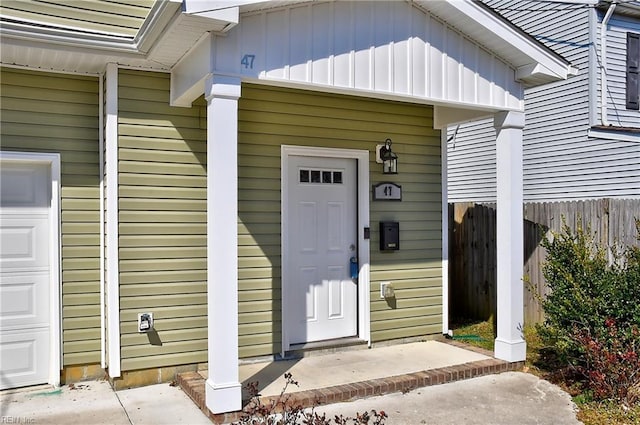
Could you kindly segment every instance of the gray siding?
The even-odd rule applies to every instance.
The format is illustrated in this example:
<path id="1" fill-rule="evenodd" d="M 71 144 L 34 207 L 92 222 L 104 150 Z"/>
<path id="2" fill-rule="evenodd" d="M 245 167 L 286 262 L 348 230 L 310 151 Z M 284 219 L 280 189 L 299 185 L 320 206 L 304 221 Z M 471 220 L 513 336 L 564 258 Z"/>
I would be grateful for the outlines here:
<path id="1" fill-rule="evenodd" d="M 579 70 L 579 74 L 567 80 L 525 90 L 526 125 L 523 138 L 524 168 L 524 197 L 525 201 L 583 199 L 603 197 L 640 197 L 640 143 L 589 138 L 589 83 L 588 60 L 590 48 L 588 34 L 588 9 L 559 3 L 545 3 L 525 1 L 489 1 L 488 3 L 513 22 L 529 32 L 536 38 L 568 59 Z M 480 202 L 495 202 L 495 135 L 492 119 L 461 125 L 455 139 L 448 144 L 448 195 L 451 202 L 473 201 Z M 614 83 L 610 89 L 619 96 L 625 96 Z M 626 125 L 639 125 L 640 117 L 635 122 L 627 120 Z M 453 135 L 454 126 L 449 129 L 449 135 Z M 614 64 L 620 60 L 610 59 Z"/>
<path id="2" fill-rule="evenodd" d="M 1 110 L 0 136 L 3 150 L 30 152 L 58 152 L 61 156 L 61 184 L 62 292 L 63 366 L 100 363 L 100 322 L 99 249 L 100 244 L 99 209 L 99 151 L 98 134 L 99 86 L 97 78 L 2 68 Z"/>
<path id="3" fill-rule="evenodd" d="M 467 123 L 458 126 L 451 126 L 448 131 L 447 158 L 448 197 L 450 202 L 474 201 L 479 202 L 494 202 L 496 197 L 496 168 L 495 131 L 493 127 L 493 118 Z"/>

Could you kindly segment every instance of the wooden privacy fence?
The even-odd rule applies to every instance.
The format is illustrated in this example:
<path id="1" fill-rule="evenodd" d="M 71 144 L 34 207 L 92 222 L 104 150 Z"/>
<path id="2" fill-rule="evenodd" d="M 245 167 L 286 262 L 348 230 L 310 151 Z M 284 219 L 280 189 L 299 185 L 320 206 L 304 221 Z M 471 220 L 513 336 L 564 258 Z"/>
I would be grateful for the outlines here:
<path id="1" fill-rule="evenodd" d="M 524 208 L 524 253 L 525 261 L 523 272 L 525 323 L 534 323 L 543 320 L 541 308 L 533 292 L 545 295 L 549 291 L 542 275 L 542 268 L 546 255 L 546 250 L 540 246 L 544 231 L 561 231 L 563 217 L 573 231 L 581 220 L 585 229 L 588 225 L 601 244 L 610 246 L 615 244 L 638 245 L 634 218 L 640 218 L 640 199 L 600 199 L 597 200 L 539 203 L 525 203 Z M 462 318 L 486 320 L 496 313 L 496 213 L 495 204 L 449 203 L 449 268 L 450 311 L 453 318 Z"/>

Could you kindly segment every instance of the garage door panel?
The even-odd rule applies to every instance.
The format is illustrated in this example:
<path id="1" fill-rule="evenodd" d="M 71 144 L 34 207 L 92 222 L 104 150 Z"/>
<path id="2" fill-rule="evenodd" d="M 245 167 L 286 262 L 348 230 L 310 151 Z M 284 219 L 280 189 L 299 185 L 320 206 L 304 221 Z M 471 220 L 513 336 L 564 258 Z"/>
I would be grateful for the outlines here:
<path id="1" fill-rule="evenodd" d="M 48 230 L 47 232 L 48 219 L 39 215 L 35 216 L 26 215 L 20 218 L 3 215 L 0 225 L 0 233 L 2 237 L 0 241 L 0 266 L 3 272 L 13 272 L 21 270 L 33 271 L 34 269 L 47 270 L 49 265 L 48 250 Z"/>
<path id="2" fill-rule="evenodd" d="M 0 335 L 0 351 L 2 355 L 0 358 L 0 389 L 13 388 L 28 385 L 42 381 L 42 376 L 47 376 L 48 366 L 48 356 L 43 356 L 42 353 L 47 353 L 49 349 L 49 329 L 36 329 L 28 331 L 23 330 L 13 331 L 3 331 Z"/>
<path id="3" fill-rule="evenodd" d="M 49 306 L 47 302 L 49 293 L 49 277 L 47 272 L 42 273 L 22 273 L 13 275 L 3 274 L 0 283 L 0 329 L 4 330 L 22 326 L 23 327 L 36 327 L 48 326 L 49 322 Z"/>
<path id="4" fill-rule="evenodd" d="M 48 166 L 31 164 L 19 164 L 3 163 L 2 177 L 0 180 L 0 190 L 2 194 L 0 201 L 0 207 L 5 208 L 29 208 L 48 207 L 50 198 L 49 193 L 50 191 L 48 186 L 42 183 L 47 181 L 49 177 L 49 171 Z"/>
<path id="5" fill-rule="evenodd" d="M 49 255 L 52 244 L 59 241 L 50 239 L 51 172 L 48 164 L 7 160 L 3 160 L 0 169 L 0 388 L 5 389 L 48 382 L 51 353 L 51 326 L 50 309 L 52 273 Z"/>

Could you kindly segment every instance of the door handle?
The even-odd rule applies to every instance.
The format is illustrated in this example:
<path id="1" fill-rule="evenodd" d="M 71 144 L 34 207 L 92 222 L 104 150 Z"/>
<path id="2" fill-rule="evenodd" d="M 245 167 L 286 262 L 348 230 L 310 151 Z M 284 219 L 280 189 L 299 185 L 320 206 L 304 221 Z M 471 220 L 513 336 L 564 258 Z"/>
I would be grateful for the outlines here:
<path id="1" fill-rule="evenodd" d="M 350 260 L 350 274 L 352 279 L 357 279 L 358 277 L 358 270 L 359 272 L 358 262 L 356 257 L 351 257 Z"/>

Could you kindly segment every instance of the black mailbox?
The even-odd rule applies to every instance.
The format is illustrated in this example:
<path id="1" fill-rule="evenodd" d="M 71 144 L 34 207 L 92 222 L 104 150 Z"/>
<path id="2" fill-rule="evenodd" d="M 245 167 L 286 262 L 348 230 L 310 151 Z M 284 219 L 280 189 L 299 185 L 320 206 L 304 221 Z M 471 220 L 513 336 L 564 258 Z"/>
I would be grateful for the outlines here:
<path id="1" fill-rule="evenodd" d="M 399 250 L 399 222 L 390 222 L 379 222 L 380 232 L 380 250 L 384 251 L 387 250 Z"/>

